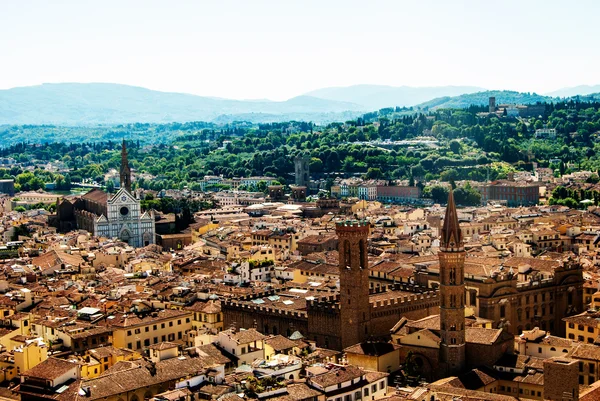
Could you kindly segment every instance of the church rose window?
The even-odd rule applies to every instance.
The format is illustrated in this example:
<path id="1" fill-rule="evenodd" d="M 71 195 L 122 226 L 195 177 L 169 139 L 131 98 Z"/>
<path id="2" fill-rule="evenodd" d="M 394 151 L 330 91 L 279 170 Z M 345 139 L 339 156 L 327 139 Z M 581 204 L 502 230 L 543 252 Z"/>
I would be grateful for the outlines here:
<path id="1" fill-rule="evenodd" d="M 127 207 L 123 206 L 120 210 L 120 214 L 124 216 L 128 214 L 129 213 L 129 209 Z"/>

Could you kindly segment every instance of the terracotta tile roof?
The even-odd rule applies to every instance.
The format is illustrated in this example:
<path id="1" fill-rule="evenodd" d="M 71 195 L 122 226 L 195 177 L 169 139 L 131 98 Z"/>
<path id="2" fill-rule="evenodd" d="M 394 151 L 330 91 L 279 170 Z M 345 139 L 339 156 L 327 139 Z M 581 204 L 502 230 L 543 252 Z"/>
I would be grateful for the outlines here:
<path id="1" fill-rule="evenodd" d="M 90 396 L 84 399 L 93 400 L 102 398 L 115 396 L 122 393 L 161 383 L 165 383 L 192 375 L 194 376 L 206 371 L 212 367 L 216 366 L 216 362 L 210 357 L 204 358 L 196 358 L 186 357 L 185 359 L 173 358 L 161 361 L 155 364 L 156 372 L 153 374 L 151 370 L 152 363 L 142 360 L 125 362 L 121 361 L 116 364 L 99 377 L 82 381 L 82 386 L 89 386 L 90 390 Z"/>
<path id="2" fill-rule="evenodd" d="M 245 344 L 262 340 L 266 337 L 255 329 L 251 328 L 252 329 L 241 330 L 234 332 L 231 330 L 227 330 L 222 333 L 228 336 L 239 344 Z"/>
<path id="3" fill-rule="evenodd" d="M 311 382 L 316 384 L 323 388 L 339 384 L 361 377 L 364 373 L 361 369 L 356 366 L 350 365 L 332 368 L 327 372 L 310 378 Z"/>
<path id="4" fill-rule="evenodd" d="M 267 344 L 271 347 L 276 351 L 286 350 L 292 348 L 296 346 L 296 342 L 293 341 L 281 335 L 276 335 L 265 339 L 265 344 Z"/>
<path id="5" fill-rule="evenodd" d="M 491 329 L 476 327 L 466 327 L 465 332 L 465 338 L 467 343 L 487 344 L 492 344 L 502 339 L 503 329 Z"/>
<path id="6" fill-rule="evenodd" d="M 167 342 L 159 342 L 161 343 L 154 344 L 149 346 L 148 348 L 154 350 L 158 350 L 158 351 L 170 349 L 174 348 L 178 348 L 179 345 L 175 343 Z"/>
<path id="7" fill-rule="evenodd" d="M 449 382 L 449 384 L 455 387 L 463 388 L 471 390 L 476 390 L 494 382 L 497 380 L 497 373 L 491 369 L 485 369 L 474 369 L 464 374 Z"/>
<path id="8" fill-rule="evenodd" d="M 105 192 L 95 188 L 88 192 L 82 196 L 82 199 L 86 199 L 95 202 L 102 204 L 106 204 L 108 200 L 108 196 Z"/>
<path id="9" fill-rule="evenodd" d="M 344 351 L 347 353 L 362 355 L 376 356 L 380 356 L 388 354 L 395 351 L 399 347 L 393 344 L 385 342 L 363 342 L 365 343 L 360 343 L 347 348 Z"/>
<path id="10" fill-rule="evenodd" d="M 53 380 L 58 378 L 73 369 L 79 369 L 79 365 L 68 361 L 52 357 L 51 357 L 23 373 L 22 376 L 35 378 L 49 380 Z"/>
<path id="11" fill-rule="evenodd" d="M 597 345 L 589 344 L 577 343 L 573 348 L 566 356 L 577 359 L 584 359 L 589 360 L 600 361 L 600 347 L 596 346 Z"/>
<path id="12" fill-rule="evenodd" d="M 155 317 L 150 314 L 143 316 L 139 316 L 131 313 L 127 314 L 118 314 L 112 319 L 108 318 L 103 321 L 102 324 L 112 327 L 124 328 L 150 324 L 153 322 L 157 322 L 168 319 L 190 316 L 192 312 L 184 311 L 165 309 L 157 312 Z"/>

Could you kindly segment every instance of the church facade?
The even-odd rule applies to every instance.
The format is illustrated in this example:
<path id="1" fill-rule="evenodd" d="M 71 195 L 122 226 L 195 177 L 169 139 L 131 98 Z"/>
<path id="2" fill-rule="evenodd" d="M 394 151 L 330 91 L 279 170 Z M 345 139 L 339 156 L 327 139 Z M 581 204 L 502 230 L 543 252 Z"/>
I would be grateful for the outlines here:
<path id="1" fill-rule="evenodd" d="M 140 203 L 126 188 L 122 187 L 112 198 L 107 201 L 107 214 L 99 216 L 94 222 L 93 233 L 95 236 L 111 238 L 116 238 L 134 247 L 143 247 L 154 243 L 155 233 L 155 222 L 153 217 L 147 212 L 142 213 Z"/>
<path id="2" fill-rule="evenodd" d="M 57 203 L 57 226 L 64 231 L 75 228 L 87 230 L 95 236 L 118 239 L 134 247 L 142 247 L 155 243 L 155 221 L 153 213 L 147 211 L 142 213 L 140 202 L 133 194 L 131 190 L 131 172 L 128 161 L 125 141 L 123 141 L 121 156 L 120 181 L 120 188 L 117 193 L 111 196 L 100 190 L 94 189 L 74 200 L 62 199 Z"/>

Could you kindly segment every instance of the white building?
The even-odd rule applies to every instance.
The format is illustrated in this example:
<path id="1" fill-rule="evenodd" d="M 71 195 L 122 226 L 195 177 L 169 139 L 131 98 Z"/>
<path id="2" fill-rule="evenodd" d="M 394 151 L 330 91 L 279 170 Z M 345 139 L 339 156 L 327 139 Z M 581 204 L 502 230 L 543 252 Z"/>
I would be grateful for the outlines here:
<path id="1" fill-rule="evenodd" d="M 155 233 L 155 221 L 153 215 L 147 212 L 142 213 L 139 201 L 125 188 L 121 188 L 107 203 L 107 216 L 102 215 L 94 222 L 94 235 L 110 238 L 117 238 L 126 243 L 134 247 L 143 247 L 154 243 Z"/>

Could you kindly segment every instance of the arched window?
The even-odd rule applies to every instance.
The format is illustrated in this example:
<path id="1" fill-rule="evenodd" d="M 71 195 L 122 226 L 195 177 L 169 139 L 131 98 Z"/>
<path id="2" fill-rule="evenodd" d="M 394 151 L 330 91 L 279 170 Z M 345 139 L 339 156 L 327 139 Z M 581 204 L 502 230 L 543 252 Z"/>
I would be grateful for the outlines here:
<path id="1" fill-rule="evenodd" d="M 360 267 L 363 268 L 367 268 L 368 266 L 368 261 L 366 247 L 366 242 L 365 240 L 361 240 L 359 241 L 360 259 Z"/>
<path id="2" fill-rule="evenodd" d="M 344 261 L 345 267 L 350 267 L 351 259 L 351 249 L 350 242 L 347 240 L 345 240 L 344 243 Z"/>

